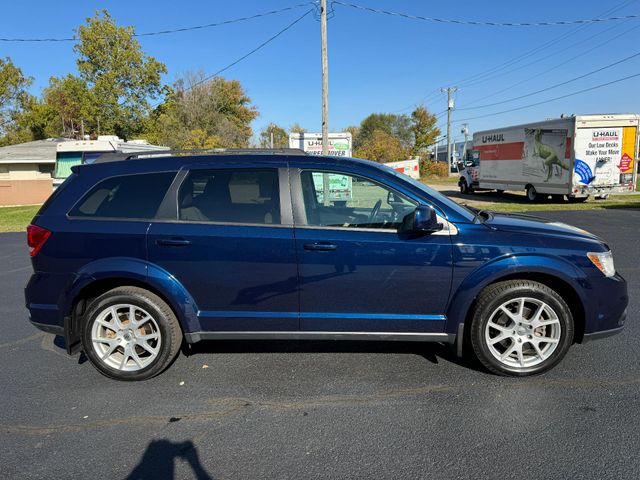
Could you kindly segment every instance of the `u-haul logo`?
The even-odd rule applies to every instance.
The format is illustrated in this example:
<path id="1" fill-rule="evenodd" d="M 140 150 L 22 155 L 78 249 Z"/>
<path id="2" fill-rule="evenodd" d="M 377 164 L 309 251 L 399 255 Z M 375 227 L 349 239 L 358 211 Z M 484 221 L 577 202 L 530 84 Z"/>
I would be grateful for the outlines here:
<path id="1" fill-rule="evenodd" d="M 484 135 L 481 137 L 481 141 L 484 145 L 484 143 L 493 143 L 504 142 L 504 134 L 501 133 L 499 134 Z"/>

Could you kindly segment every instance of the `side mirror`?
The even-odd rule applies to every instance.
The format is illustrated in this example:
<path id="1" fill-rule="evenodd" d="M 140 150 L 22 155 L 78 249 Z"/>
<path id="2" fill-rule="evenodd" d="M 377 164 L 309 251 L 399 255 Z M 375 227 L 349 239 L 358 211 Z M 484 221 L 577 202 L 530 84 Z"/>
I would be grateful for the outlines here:
<path id="1" fill-rule="evenodd" d="M 431 206 L 423 205 L 419 205 L 413 212 L 407 215 L 404 219 L 400 230 L 405 233 L 434 233 L 443 229 L 444 225 L 438 222 L 436 211 Z"/>

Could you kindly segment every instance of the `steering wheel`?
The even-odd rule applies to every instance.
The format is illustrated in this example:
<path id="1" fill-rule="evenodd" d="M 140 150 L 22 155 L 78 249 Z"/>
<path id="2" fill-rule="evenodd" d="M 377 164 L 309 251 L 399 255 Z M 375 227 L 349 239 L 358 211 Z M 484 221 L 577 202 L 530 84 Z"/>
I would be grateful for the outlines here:
<path id="1" fill-rule="evenodd" d="M 382 200 L 379 199 L 375 204 L 369 216 L 368 222 L 369 224 L 373 223 L 379 212 L 382 204 Z"/>

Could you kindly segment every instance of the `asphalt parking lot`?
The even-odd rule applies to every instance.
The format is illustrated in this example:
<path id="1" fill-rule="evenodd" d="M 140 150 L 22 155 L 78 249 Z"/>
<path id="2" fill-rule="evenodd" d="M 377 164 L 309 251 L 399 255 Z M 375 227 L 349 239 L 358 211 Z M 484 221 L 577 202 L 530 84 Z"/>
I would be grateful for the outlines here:
<path id="1" fill-rule="evenodd" d="M 527 379 L 499 378 L 451 356 L 447 349 L 438 345 L 338 342 L 213 342 L 198 345 L 189 357 L 182 355 L 167 372 L 149 381 L 131 384 L 107 380 L 80 357 L 68 357 L 54 336 L 39 332 L 28 323 L 22 291 L 31 271 L 24 234 L 0 234 L 0 308 L 3 333 L 0 342 L 0 433 L 0 477 L 5 478 L 426 478 L 548 478 L 637 479 L 640 471 L 640 324 L 640 210 L 575 211 L 535 213 L 579 226 L 605 238 L 612 248 L 617 268 L 628 280 L 631 302 L 626 330 L 616 337 L 573 347 L 561 365 L 543 376 Z"/>

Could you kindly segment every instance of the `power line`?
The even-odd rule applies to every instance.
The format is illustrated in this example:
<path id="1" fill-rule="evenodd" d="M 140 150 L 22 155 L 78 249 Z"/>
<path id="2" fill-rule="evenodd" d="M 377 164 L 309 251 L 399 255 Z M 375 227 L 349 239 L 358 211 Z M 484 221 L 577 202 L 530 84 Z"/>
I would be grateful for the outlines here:
<path id="1" fill-rule="evenodd" d="M 495 77 L 497 73 L 530 57 L 534 56 L 541 51 L 544 51 L 548 46 L 555 45 L 559 42 L 591 26 L 593 24 L 584 24 L 571 31 L 563 33 L 562 35 L 552 38 L 542 44 L 492 68 L 466 78 L 457 82 L 459 84 L 468 87 L 488 80 Z M 609 15 L 622 9 L 637 1 L 638 0 L 625 0 L 620 4 L 606 10 L 600 14 L 600 16 Z M 595 37 L 613 28 L 617 28 L 617 25 L 614 26 L 602 32 L 600 32 L 582 41 L 585 41 Z M 565 50 L 577 45 L 573 44 L 569 47 L 565 47 Z M 508 73 L 514 70 L 510 70 Z"/>
<path id="2" fill-rule="evenodd" d="M 640 17 L 638 14 L 629 15 L 604 18 L 584 19 L 561 21 L 537 22 L 523 22 L 519 23 L 513 22 L 499 22 L 471 21 L 430 17 L 409 14 L 373 8 L 371 7 L 348 3 L 335 0 L 331 4 L 344 6 L 379 14 L 404 18 L 408 19 L 440 23 L 463 25 L 505 27 L 530 27 L 553 26 L 561 26 L 581 24 L 603 23 L 605 22 L 623 20 Z"/>
<path id="3" fill-rule="evenodd" d="M 582 24 L 572 31 L 563 33 L 562 35 L 555 37 L 536 47 L 506 61 L 492 68 L 469 76 L 454 83 L 458 85 L 470 86 L 478 84 L 495 77 L 496 73 L 520 62 L 525 59 L 535 55 L 547 47 L 573 35 L 590 26 L 592 24 Z M 624 0 L 623 2 L 600 13 L 599 16 L 610 15 L 636 2 L 638 0 Z M 618 28 L 618 24 L 589 37 L 566 48 L 567 49 L 596 37 L 614 28 Z M 434 89 L 432 92 L 427 94 L 421 101 L 426 102 L 428 98 L 439 93 L 439 89 Z M 404 111 L 421 102 L 416 103 L 398 110 L 398 112 Z M 493 95 L 488 95 L 470 103 L 474 103 L 490 97 Z M 523 83 L 535 77 L 528 77 Z M 537 63 L 536 60 L 526 65 Z M 548 58 L 553 55 L 548 55 L 542 59 Z M 504 74 L 507 74 L 515 70 L 510 70 Z M 503 91 L 507 90 L 512 87 L 509 87 Z M 604 43 L 612 41 L 610 40 Z"/>
<path id="4" fill-rule="evenodd" d="M 254 19 L 273 15 L 292 10 L 305 6 L 309 6 L 315 2 L 306 2 L 287 7 L 257 14 L 219 22 L 193 26 L 149 32 L 135 33 L 131 36 L 138 37 L 157 36 L 191 31 L 210 28 L 242 22 Z M 0 42 L 63 42 L 78 41 L 77 36 L 62 38 L 0 38 Z"/>
<path id="5" fill-rule="evenodd" d="M 619 79 L 604 83 L 591 87 L 557 97 L 534 103 L 510 109 L 472 117 L 470 117 L 458 120 L 451 123 L 460 123 L 481 118 L 484 118 L 501 114 L 507 113 L 524 109 L 548 103 L 594 90 L 618 83 L 640 76 L 640 73 L 636 73 Z"/>
<path id="6" fill-rule="evenodd" d="M 515 97 L 505 100 L 488 104 L 470 107 L 459 108 L 458 111 L 465 111 L 486 108 L 507 103 L 524 98 L 539 94 L 576 81 L 587 77 L 612 67 L 628 61 L 639 56 L 640 56 L 640 52 L 638 52 L 620 60 L 568 80 L 533 92 Z"/>
<path id="7" fill-rule="evenodd" d="M 576 55 L 572 55 L 569 60 L 565 60 L 547 69 L 542 74 L 532 75 L 528 76 L 522 80 L 491 94 L 479 98 L 465 104 L 470 105 L 478 102 L 498 95 L 537 78 L 546 75 L 560 67 L 565 67 L 568 62 L 572 62 L 579 58 L 592 53 L 594 50 L 602 47 L 640 27 L 640 25 L 634 25 L 634 26 L 605 41 L 601 42 L 594 48 L 585 49 L 582 53 Z M 541 61 L 555 55 L 555 53 L 539 59 Z M 603 33 L 611 29 L 606 30 L 584 40 L 588 40 L 600 34 Z M 574 46 L 584 42 L 577 42 L 571 46 Z M 535 62 L 524 65 L 528 66 Z"/>
<path id="8" fill-rule="evenodd" d="M 250 51 L 214 73 L 205 77 L 197 82 L 186 87 L 183 91 L 184 92 L 188 91 L 198 86 L 219 75 L 239 63 L 264 47 L 290 29 L 308 15 L 314 11 L 312 8 L 305 13 L 286 26 L 281 30 L 254 48 Z M 152 106 L 155 107 L 163 102 L 158 102 Z"/>

